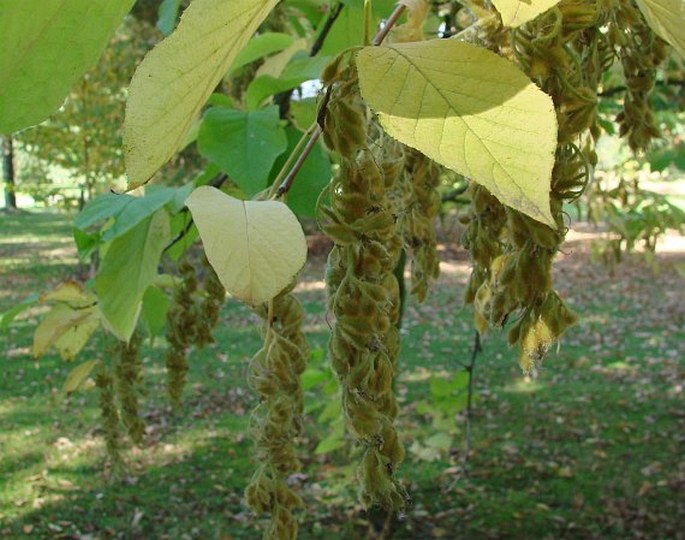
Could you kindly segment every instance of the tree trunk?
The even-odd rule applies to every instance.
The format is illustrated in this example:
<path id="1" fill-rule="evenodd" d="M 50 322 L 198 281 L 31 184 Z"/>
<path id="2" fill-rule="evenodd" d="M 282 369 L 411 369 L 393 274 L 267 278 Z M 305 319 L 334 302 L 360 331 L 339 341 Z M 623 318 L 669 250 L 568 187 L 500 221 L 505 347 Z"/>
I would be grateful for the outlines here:
<path id="1" fill-rule="evenodd" d="M 9 209 L 16 209 L 17 207 L 15 188 L 15 175 L 13 158 L 14 158 L 12 137 L 10 136 L 2 139 L 2 145 L 3 167 L 3 180 L 5 196 L 5 207 Z"/>

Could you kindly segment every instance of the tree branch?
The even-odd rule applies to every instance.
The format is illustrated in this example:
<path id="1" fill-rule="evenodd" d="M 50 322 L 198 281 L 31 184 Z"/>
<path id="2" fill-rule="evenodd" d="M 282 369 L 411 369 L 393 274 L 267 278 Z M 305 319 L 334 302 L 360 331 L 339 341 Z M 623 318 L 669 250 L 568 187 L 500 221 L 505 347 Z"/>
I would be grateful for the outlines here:
<path id="1" fill-rule="evenodd" d="M 660 80 L 655 82 L 655 87 L 665 88 L 666 87 L 685 87 L 685 80 L 679 79 L 674 79 L 672 80 Z M 599 93 L 598 92 L 598 97 L 611 97 L 615 95 L 628 90 L 628 86 L 622 85 L 607 89 Z"/>
<path id="2" fill-rule="evenodd" d="M 309 53 L 309 57 L 315 57 L 323 46 L 327 37 L 345 5 L 339 2 L 330 12 L 322 27 L 321 31 L 312 46 Z M 294 90 L 290 89 L 275 95 L 273 101 L 279 108 L 279 114 L 281 118 L 286 118 L 289 112 L 291 98 Z"/>
<path id="3" fill-rule="evenodd" d="M 307 157 L 311 152 L 322 133 L 322 127 L 320 122 L 325 115 L 325 110 L 320 110 L 319 114 L 313 128 L 309 141 L 299 157 L 297 161 L 276 192 L 276 197 L 279 198 L 286 194 L 292 186 L 296 176 Z M 381 30 L 375 36 L 373 42 L 374 47 L 380 45 L 391 29 L 395 24 L 405 9 L 405 5 L 397 5 Z M 323 105 L 326 105 L 329 95 L 329 90 L 327 90 Z"/>

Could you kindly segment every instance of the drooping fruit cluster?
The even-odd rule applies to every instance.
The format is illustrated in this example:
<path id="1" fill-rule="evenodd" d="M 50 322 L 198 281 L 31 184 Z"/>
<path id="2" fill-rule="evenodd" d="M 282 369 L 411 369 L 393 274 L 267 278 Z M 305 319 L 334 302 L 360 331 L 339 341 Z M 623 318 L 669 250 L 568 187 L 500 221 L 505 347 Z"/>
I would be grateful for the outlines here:
<path id="1" fill-rule="evenodd" d="M 195 319 L 195 337 L 194 344 L 201 349 L 207 345 L 215 342 L 212 332 L 219 320 L 220 310 L 224 303 L 226 296 L 226 291 L 213 268 L 209 263 L 205 256 L 202 262 L 205 271 L 205 275 L 202 286 L 204 295 L 200 303 L 197 315 Z"/>
<path id="2" fill-rule="evenodd" d="M 341 156 L 340 169 L 322 197 L 319 206 L 320 220 L 324 231 L 335 243 L 328 259 L 327 273 L 328 305 L 336 320 L 328 346 L 332 366 L 340 381 L 344 416 L 348 431 L 361 446 L 363 453 L 358 471 L 361 500 L 366 505 L 397 509 L 405 506 L 408 496 L 395 477 L 395 472 L 405 455 L 394 424 L 398 409 L 391 386 L 399 352 L 399 332 L 395 325 L 399 317 L 400 304 L 398 283 L 393 273 L 402 248 L 402 240 L 397 227 L 397 213 L 389 193 L 404 170 L 404 158 L 401 145 L 389 139 L 377 125 L 369 121 L 369 114 L 360 97 L 355 65 L 351 55 L 340 58 L 325 71 L 323 82 L 329 86 L 330 98 L 325 114 L 324 139 L 327 145 Z"/>
<path id="3" fill-rule="evenodd" d="M 133 442 L 139 444 L 143 440 L 145 425 L 139 414 L 138 387 L 142 379 L 142 364 L 139 354 L 139 347 L 141 343 L 141 337 L 136 331 L 128 344 L 122 341 L 117 344 L 117 356 L 114 369 L 117 393 L 119 399 L 121 420 Z"/>
<path id="4" fill-rule="evenodd" d="M 255 459 L 259 465 L 246 490 L 246 500 L 251 509 L 258 515 L 268 513 L 271 517 L 264 534 L 264 539 L 275 540 L 295 539 L 297 535 L 297 523 L 292 511 L 301 505 L 301 500 L 287 483 L 288 476 L 298 470 L 300 466 L 294 443 L 302 428 L 303 392 L 300 382 L 300 377 L 306 366 L 309 350 L 302 328 L 304 313 L 298 301 L 290 292 L 292 287 L 275 298 L 267 309 L 258 310 L 264 319 L 264 345 L 251 360 L 247 382 L 260 394 L 260 403 L 252 413 L 251 422 L 252 437 L 255 442 Z"/>
<path id="5" fill-rule="evenodd" d="M 101 362 L 98 370 L 95 375 L 95 384 L 99 391 L 99 404 L 102 416 L 105 442 L 107 454 L 110 461 L 111 469 L 114 476 L 117 476 L 123 472 L 125 468 L 121 453 L 120 419 L 115 397 L 114 378 L 105 363 Z"/>
<path id="6" fill-rule="evenodd" d="M 441 202 L 437 189 L 440 179 L 440 167 L 422 154 L 406 147 L 405 152 L 406 159 L 404 174 L 404 182 L 406 183 L 405 196 L 400 195 L 400 227 L 405 247 L 411 261 L 411 292 L 419 302 L 424 300 L 432 281 L 439 276 L 439 261 L 437 249 L 437 241 L 434 221 L 439 211 Z"/>
<path id="7" fill-rule="evenodd" d="M 187 358 L 190 347 L 194 345 L 200 349 L 214 341 L 212 331 L 218 322 L 221 308 L 225 300 L 226 292 L 214 270 L 205 258 L 203 262 L 205 273 L 202 289 L 199 289 L 196 269 L 186 257 L 179 265 L 181 281 L 174 292 L 172 304 L 167 312 L 166 335 L 168 346 L 165 358 L 167 373 L 167 391 L 173 406 L 177 408 L 181 405 L 183 392 L 189 368 Z"/>
<path id="8" fill-rule="evenodd" d="M 490 325 L 500 328 L 514 315 L 508 337 L 510 343 L 520 345 L 520 364 L 525 371 L 532 371 L 551 345 L 577 319 L 552 287 L 551 267 L 553 259 L 565 236 L 563 204 L 574 200 L 584 191 L 597 158 L 593 145 L 600 132 L 597 123 L 597 94 L 602 75 L 611 64 L 614 54 L 611 33 L 630 36 L 629 42 L 651 43 L 650 51 L 654 50 L 654 38 L 638 38 L 634 31 L 623 27 L 615 29 L 624 2 L 604 2 L 597 0 L 565 0 L 542 15 L 511 32 L 511 41 L 503 45 L 501 27 L 495 31 L 494 49 L 520 63 L 521 68 L 553 99 L 559 125 L 550 196 L 555 227 L 549 227 L 509 208 L 504 208 L 481 188 L 472 188 L 472 207 L 466 221 L 468 225 L 464 238 L 465 245 L 471 250 L 474 265 L 465 300 L 475 305 L 477 327 L 483 331 Z M 649 116 L 645 113 L 640 120 L 641 128 L 631 127 L 623 132 L 634 134 L 634 140 L 645 141 Z M 650 65 L 657 61 L 653 52 Z"/>
<path id="9" fill-rule="evenodd" d="M 188 369 L 187 354 L 189 348 L 194 341 L 196 332 L 195 328 L 196 316 L 195 303 L 193 294 L 197 289 L 197 281 L 195 269 L 188 260 L 184 259 L 179 265 L 179 270 L 182 281 L 175 291 L 173 297 L 173 301 L 167 313 L 166 336 L 168 344 L 165 359 L 167 374 L 167 391 L 172 404 L 176 408 L 180 407 L 182 402 L 182 394 L 186 379 Z"/>
<path id="10" fill-rule="evenodd" d="M 651 109 L 649 98 L 655 84 L 657 67 L 664 62 L 668 54 L 668 45 L 653 32 L 632 0 L 617 0 L 610 14 L 611 24 L 607 35 L 612 45 L 616 49 L 622 65 L 627 88 L 623 104 L 623 111 L 615 118 L 620 127 L 619 135 L 626 137 L 631 150 L 646 149 L 653 138 L 659 137 L 660 133 Z"/>

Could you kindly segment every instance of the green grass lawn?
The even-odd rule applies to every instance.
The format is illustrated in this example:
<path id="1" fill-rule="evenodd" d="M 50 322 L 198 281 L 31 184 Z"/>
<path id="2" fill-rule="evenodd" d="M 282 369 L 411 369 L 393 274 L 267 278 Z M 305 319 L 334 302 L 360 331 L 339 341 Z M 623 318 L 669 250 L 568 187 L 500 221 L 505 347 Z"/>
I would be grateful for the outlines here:
<path id="1" fill-rule="evenodd" d="M 685 253 L 660 256 L 661 272 L 654 276 L 638 258 L 630 257 L 611 274 L 590 260 L 588 244 L 574 241 L 565 248 L 556 269 L 557 286 L 582 319 L 566 336 L 559 350 L 551 351 L 536 379 L 525 380 L 517 366 L 516 355 L 499 335 L 487 335 L 476 365 L 476 400 L 471 431 L 471 450 L 464 470 L 465 423 L 462 416 L 445 421 L 447 430 L 436 430 L 438 398 L 430 389 L 437 379 L 450 380 L 470 358 L 473 336 L 470 310 L 460 304 L 468 269 L 467 259 L 452 248 L 444 252 L 443 277 L 424 305 L 408 304 L 402 333 L 404 338 L 397 387 L 402 409 L 399 425 L 408 453 L 400 474 L 412 495 L 414 506 L 392 526 L 392 538 L 510 539 L 685 539 L 685 286 L 673 263 L 685 260 Z M 0 538 L 210 538 L 259 538 L 261 522 L 246 509 L 241 494 L 254 466 L 247 428 L 250 411 L 257 401 L 245 382 L 246 363 L 260 345 L 256 316 L 237 302 L 227 301 L 215 334 L 217 343 L 193 354 L 182 414 L 172 414 L 165 397 L 164 340 L 146 344 L 143 351 L 145 378 L 141 396 L 147 429 L 144 445 L 127 448 L 128 476 L 115 481 L 108 479 L 96 391 L 84 391 L 67 398 L 60 389 L 71 367 L 52 354 L 34 362 L 30 353 L 32 332 L 41 316 L 41 307 L 24 313 L 0 339 L 3 363 L 0 381 Z M 307 428 L 299 441 L 304 469 L 291 479 L 306 502 L 300 514 L 300 538 L 381 538 L 357 502 L 354 475 L 355 448 L 349 444 L 325 454 L 315 454 L 316 445 L 334 429 L 330 421 L 318 421 L 323 407 L 335 398 L 322 390 L 329 377 L 306 392 Z M 54 213 L 0 214 L 0 313 L 25 297 L 74 276 L 84 277 L 71 244 L 69 220 Z M 306 310 L 313 369 L 324 371 L 328 328 L 323 302 L 323 262 L 319 257 L 307 266 L 298 296 Z M 96 336 L 76 361 L 107 358 L 106 337 Z"/>

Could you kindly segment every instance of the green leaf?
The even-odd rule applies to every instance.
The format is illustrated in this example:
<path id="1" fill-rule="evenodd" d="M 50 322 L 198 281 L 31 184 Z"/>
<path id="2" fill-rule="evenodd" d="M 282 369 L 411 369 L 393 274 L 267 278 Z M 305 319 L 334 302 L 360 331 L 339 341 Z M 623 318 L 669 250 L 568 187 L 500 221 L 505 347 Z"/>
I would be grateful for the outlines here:
<path id="1" fill-rule="evenodd" d="M 464 370 L 459 372 L 452 378 L 451 385 L 454 390 L 464 390 L 468 388 L 469 379 L 469 375 L 468 371 Z"/>
<path id="2" fill-rule="evenodd" d="M 320 52 L 323 55 L 336 55 L 346 49 L 351 47 L 363 45 L 364 29 L 364 0 L 344 0 L 346 5 L 341 12 L 327 36 Z M 383 18 L 387 19 L 393 10 L 396 0 L 374 0 L 372 4 L 374 16 L 371 21 L 371 28 L 374 32 Z"/>
<path id="3" fill-rule="evenodd" d="M 98 2 L 90 0 L 51 1 L 41 0 L 3 0 L 0 4 L 0 75 L 0 133 L 9 134 L 42 121 L 58 109 L 74 83 L 96 63 L 125 14 L 130 10 L 135 0 L 110 0 Z"/>
<path id="4" fill-rule="evenodd" d="M 0 315 L 0 331 L 5 331 L 17 316 L 34 305 L 39 300 L 40 294 L 34 293 L 25 299 Z"/>
<path id="5" fill-rule="evenodd" d="M 329 155 L 320 144 L 316 144 L 304 162 L 288 194 L 287 201 L 288 206 L 300 217 L 315 217 L 316 203 L 320 193 L 331 180 L 331 165 Z M 276 162 L 272 171 L 272 177 L 277 174 L 285 163 L 287 157 L 295 148 L 303 134 L 291 125 L 286 130 L 288 141 L 288 150 Z"/>
<path id="6" fill-rule="evenodd" d="M 535 18 L 560 2 L 560 0 L 492 0 L 492 3 L 500 14 L 504 25 L 510 27 L 516 27 Z"/>
<path id="7" fill-rule="evenodd" d="M 98 196 L 88 202 L 83 209 L 74 219 L 74 228 L 85 231 L 94 225 L 103 222 L 109 218 L 114 216 L 121 212 L 134 198 L 133 196 L 124 194 L 120 195 L 111 193 L 108 193 Z"/>
<path id="8" fill-rule="evenodd" d="M 150 336 L 154 337 L 162 333 L 166 324 L 166 317 L 170 302 L 169 297 L 161 290 L 157 287 L 153 286 L 149 286 L 144 293 L 142 301 L 142 311 L 141 318 Z"/>
<path id="9" fill-rule="evenodd" d="M 301 382 L 303 390 L 307 391 L 316 386 L 329 379 L 330 374 L 320 370 L 314 369 L 309 368 L 303 372 L 301 378 Z"/>
<path id="10" fill-rule="evenodd" d="M 285 204 L 274 201 L 242 201 L 229 196 L 212 187 L 203 186 L 196 189 L 186 201 L 200 233 L 207 257 L 223 285 L 230 294 L 250 304 L 256 305 L 271 299 L 288 286 L 305 263 L 307 247 L 302 229 L 294 214 Z"/>
<path id="11" fill-rule="evenodd" d="M 330 435 L 318 443 L 315 449 L 315 454 L 318 455 L 329 453 L 344 446 L 345 444 L 344 436 L 337 432 Z"/>
<path id="12" fill-rule="evenodd" d="M 432 448 L 445 452 L 449 451 L 452 445 L 453 440 L 452 436 L 446 433 L 438 433 L 431 436 L 425 440 L 425 445 Z"/>
<path id="13" fill-rule="evenodd" d="M 191 220 L 191 216 L 188 212 L 184 212 L 171 216 L 171 237 L 175 242 L 166 250 L 166 254 L 172 261 L 177 261 L 183 253 L 195 243 L 199 236 L 196 226 L 192 223 L 188 225 Z M 177 241 L 176 239 L 181 233 L 187 230 Z"/>
<path id="14" fill-rule="evenodd" d="M 204 115 L 198 139 L 198 148 L 201 154 L 219 165 L 246 194 L 251 197 L 266 187 L 269 173 L 277 157 L 284 152 L 287 146 L 287 140 L 280 123 L 278 107 L 274 106 L 261 110 L 248 112 L 224 108 L 212 108 Z"/>
<path id="15" fill-rule="evenodd" d="M 449 381 L 436 376 L 432 376 L 430 380 L 429 387 L 430 395 L 434 398 L 444 398 L 449 397 L 453 390 L 452 386 Z"/>
<path id="16" fill-rule="evenodd" d="M 180 149 L 189 130 L 207 100 L 226 73 L 240 51 L 279 0 L 194 0 L 185 11 L 176 30 L 149 53 L 137 69 L 130 86 L 124 128 L 124 151 L 130 188 L 148 181 L 156 171 Z"/>
<path id="17" fill-rule="evenodd" d="M 259 76 L 252 81 L 248 87 L 244 96 L 248 109 L 254 110 L 260 107 L 263 102 L 269 97 L 277 93 L 296 88 L 304 82 L 311 80 L 318 79 L 322 71 L 331 59 L 326 56 L 318 56 L 314 58 L 297 58 L 291 61 L 286 67 L 281 75 L 277 78 L 270 75 L 265 75 Z"/>
<path id="18" fill-rule="evenodd" d="M 326 10 L 326 5 L 328 4 L 328 0 L 285 0 L 284 4 L 285 4 L 300 11 L 302 15 L 304 15 L 315 28 L 317 24 L 321 19 L 322 12 Z"/>
<path id="19" fill-rule="evenodd" d="M 293 121 L 297 128 L 304 132 L 316 121 L 317 115 L 317 109 L 318 103 L 316 98 L 306 98 L 301 100 L 295 99 L 290 102 L 290 113 Z"/>
<path id="20" fill-rule="evenodd" d="M 163 0 L 158 9 L 158 20 L 156 26 L 165 36 L 170 35 L 173 31 L 176 24 L 176 20 L 178 16 L 181 0 Z"/>
<path id="21" fill-rule="evenodd" d="M 72 233 L 80 260 L 84 262 L 88 260 L 91 255 L 96 251 L 101 241 L 100 232 L 90 233 L 86 232 L 74 227 Z"/>
<path id="22" fill-rule="evenodd" d="M 72 369 L 68 375 L 62 389 L 66 393 L 71 393 L 77 391 L 82 385 L 88 377 L 93 369 L 97 364 L 99 360 L 91 360 L 82 363 Z"/>
<path id="23" fill-rule="evenodd" d="M 685 58 L 685 1 L 681 0 L 636 0 L 638 6 L 649 24 L 656 34 L 669 43 L 682 58 Z"/>
<path id="24" fill-rule="evenodd" d="M 285 49 L 293 43 L 294 39 L 291 35 L 283 33 L 273 32 L 266 32 L 252 38 L 245 47 L 237 56 L 230 70 L 232 72 L 256 60 Z"/>
<path id="25" fill-rule="evenodd" d="M 169 237 L 169 219 L 166 211 L 160 210 L 152 216 L 147 218 L 129 231 L 113 240 L 101 264 L 95 283 L 95 287 L 99 300 L 99 307 L 112 333 L 124 341 L 128 341 L 133 333 L 140 311 L 142 299 L 146 290 L 155 278 L 161 254 Z"/>
<path id="26" fill-rule="evenodd" d="M 95 198 L 86 205 L 81 213 L 76 216 L 74 224 L 77 229 L 84 230 L 95 224 L 112 217 L 116 218 L 114 224 L 103 233 L 102 241 L 106 242 L 124 234 L 167 204 L 175 199 L 179 193 L 184 193 L 187 188 L 172 188 L 164 186 L 155 186 L 148 189 L 145 195 L 141 197 L 137 197 L 125 194 L 105 194 Z"/>
<path id="27" fill-rule="evenodd" d="M 483 48 L 453 40 L 434 40 L 361 49 L 357 59 L 362 96 L 376 112 L 385 130 L 401 142 L 420 151 L 433 160 L 481 184 L 503 203 L 541 222 L 554 226 L 549 200 L 550 183 L 557 137 L 557 121 L 552 100 L 531 82 L 514 64 Z"/>

